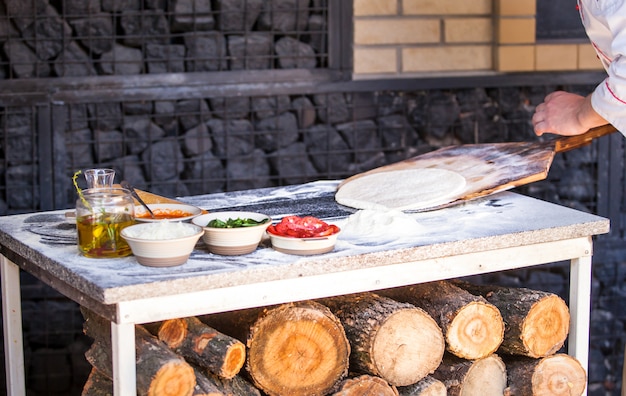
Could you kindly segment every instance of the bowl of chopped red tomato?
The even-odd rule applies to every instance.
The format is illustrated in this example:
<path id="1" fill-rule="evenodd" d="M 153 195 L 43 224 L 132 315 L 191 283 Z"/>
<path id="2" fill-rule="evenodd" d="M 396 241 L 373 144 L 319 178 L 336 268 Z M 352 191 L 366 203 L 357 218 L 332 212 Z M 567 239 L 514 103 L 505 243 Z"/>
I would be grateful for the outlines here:
<path id="1" fill-rule="evenodd" d="M 278 251 L 289 254 L 300 255 L 312 255 L 326 253 L 333 250 L 340 231 L 339 227 L 312 216 L 287 216 L 282 218 L 280 222 L 270 225 L 267 230 L 273 248 Z"/>

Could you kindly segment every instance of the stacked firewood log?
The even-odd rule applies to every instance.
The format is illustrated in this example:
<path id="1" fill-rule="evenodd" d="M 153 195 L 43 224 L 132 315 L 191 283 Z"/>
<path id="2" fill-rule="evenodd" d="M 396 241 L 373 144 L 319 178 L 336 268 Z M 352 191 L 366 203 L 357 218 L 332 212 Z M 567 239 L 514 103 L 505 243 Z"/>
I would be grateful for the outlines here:
<path id="1" fill-rule="evenodd" d="M 560 351 L 569 333 L 569 310 L 564 301 L 554 294 L 529 289 L 474 285 L 458 281 L 439 281 L 406 287 L 334 297 L 224 313 L 176 319 L 136 326 L 137 390 L 138 395 L 165 396 L 219 395 L 360 396 L 370 395 L 411 396 L 479 395 L 531 396 L 582 395 L 586 385 L 586 373 L 578 361 Z M 111 359 L 110 326 L 106 320 L 85 309 L 85 333 L 95 340 L 86 355 L 93 368 L 83 391 L 83 396 L 111 395 L 113 390 Z"/>

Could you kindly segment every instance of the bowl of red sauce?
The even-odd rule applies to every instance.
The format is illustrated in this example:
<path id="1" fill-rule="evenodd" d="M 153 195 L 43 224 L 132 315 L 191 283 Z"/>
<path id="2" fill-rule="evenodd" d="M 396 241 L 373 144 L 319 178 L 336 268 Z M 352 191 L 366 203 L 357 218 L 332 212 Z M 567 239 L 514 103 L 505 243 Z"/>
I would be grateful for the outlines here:
<path id="1" fill-rule="evenodd" d="M 298 255 L 313 255 L 326 253 L 333 250 L 338 236 L 341 231 L 339 227 L 333 224 L 329 224 L 322 220 L 312 216 L 287 216 L 282 218 L 280 222 L 270 225 L 267 230 L 273 249 L 284 253 Z"/>
<path id="2" fill-rule="evenodd" d="M 147 205 L 154 214 L 154 218 L 152 218 L 149 212 L 144 207 L 139 205 L 134 207 L 136 221 L 143 222 L 174 221 L 188 221 L 202 214 L 202 209 L 192 205 L 171 203 L 161 203 L 159 204 L 149 204 Z"/>

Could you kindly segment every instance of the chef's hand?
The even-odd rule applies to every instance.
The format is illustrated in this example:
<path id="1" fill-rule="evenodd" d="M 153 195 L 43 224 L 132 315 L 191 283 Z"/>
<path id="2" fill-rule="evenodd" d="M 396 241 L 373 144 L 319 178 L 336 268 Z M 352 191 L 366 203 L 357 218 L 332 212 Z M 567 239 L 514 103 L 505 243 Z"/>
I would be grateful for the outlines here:
<path id="1" fill-rule="evenodd" d="M 544 133 L 550 133 L 567 136 L 571 136 L 581 134 L 594 127 L 600 126 L 608 123 L 604 118 L 597 114 L 591 105 L 591 95 L 586 97 L 579 95 L 562 91 L 556 91 L 546 96 L 543 103 L 539 104 L 536 108 L 532 120 L 535 133 L 540 136 Z"/>

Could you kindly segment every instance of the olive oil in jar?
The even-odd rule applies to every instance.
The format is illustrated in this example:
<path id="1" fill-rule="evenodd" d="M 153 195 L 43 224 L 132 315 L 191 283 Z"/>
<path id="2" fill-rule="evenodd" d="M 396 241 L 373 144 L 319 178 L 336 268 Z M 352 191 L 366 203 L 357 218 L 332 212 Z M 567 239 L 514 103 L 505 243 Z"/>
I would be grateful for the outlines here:
<path id="1" fill-rule="evenodd" d="M 78 241 L 78 249 L 84 256 L 92 258 L 112 258 L 128 256 L 132 253 L 130 247 L 121 235 L 121 231 L 126 227 L 135 223 L 134 216 L 134 202 L 128 190 L 117 188 L 94 188 L 83 191 L 76 204 L 76 221 Z"/>
<path id="2" fill-rule="evenodd" d="M 122 229 L 135 223 L 133 216 L 125 214 L 117 214 L 109 215 L 105 213 L 104 214 L 90 215 L 79 217 L 76 223 L 78 234 L 78 246 L 80 251 L 84 256 L 92 258 L 111 258 L 127 256 L 131 254 L 131 249 L 120 233 Z"/>

